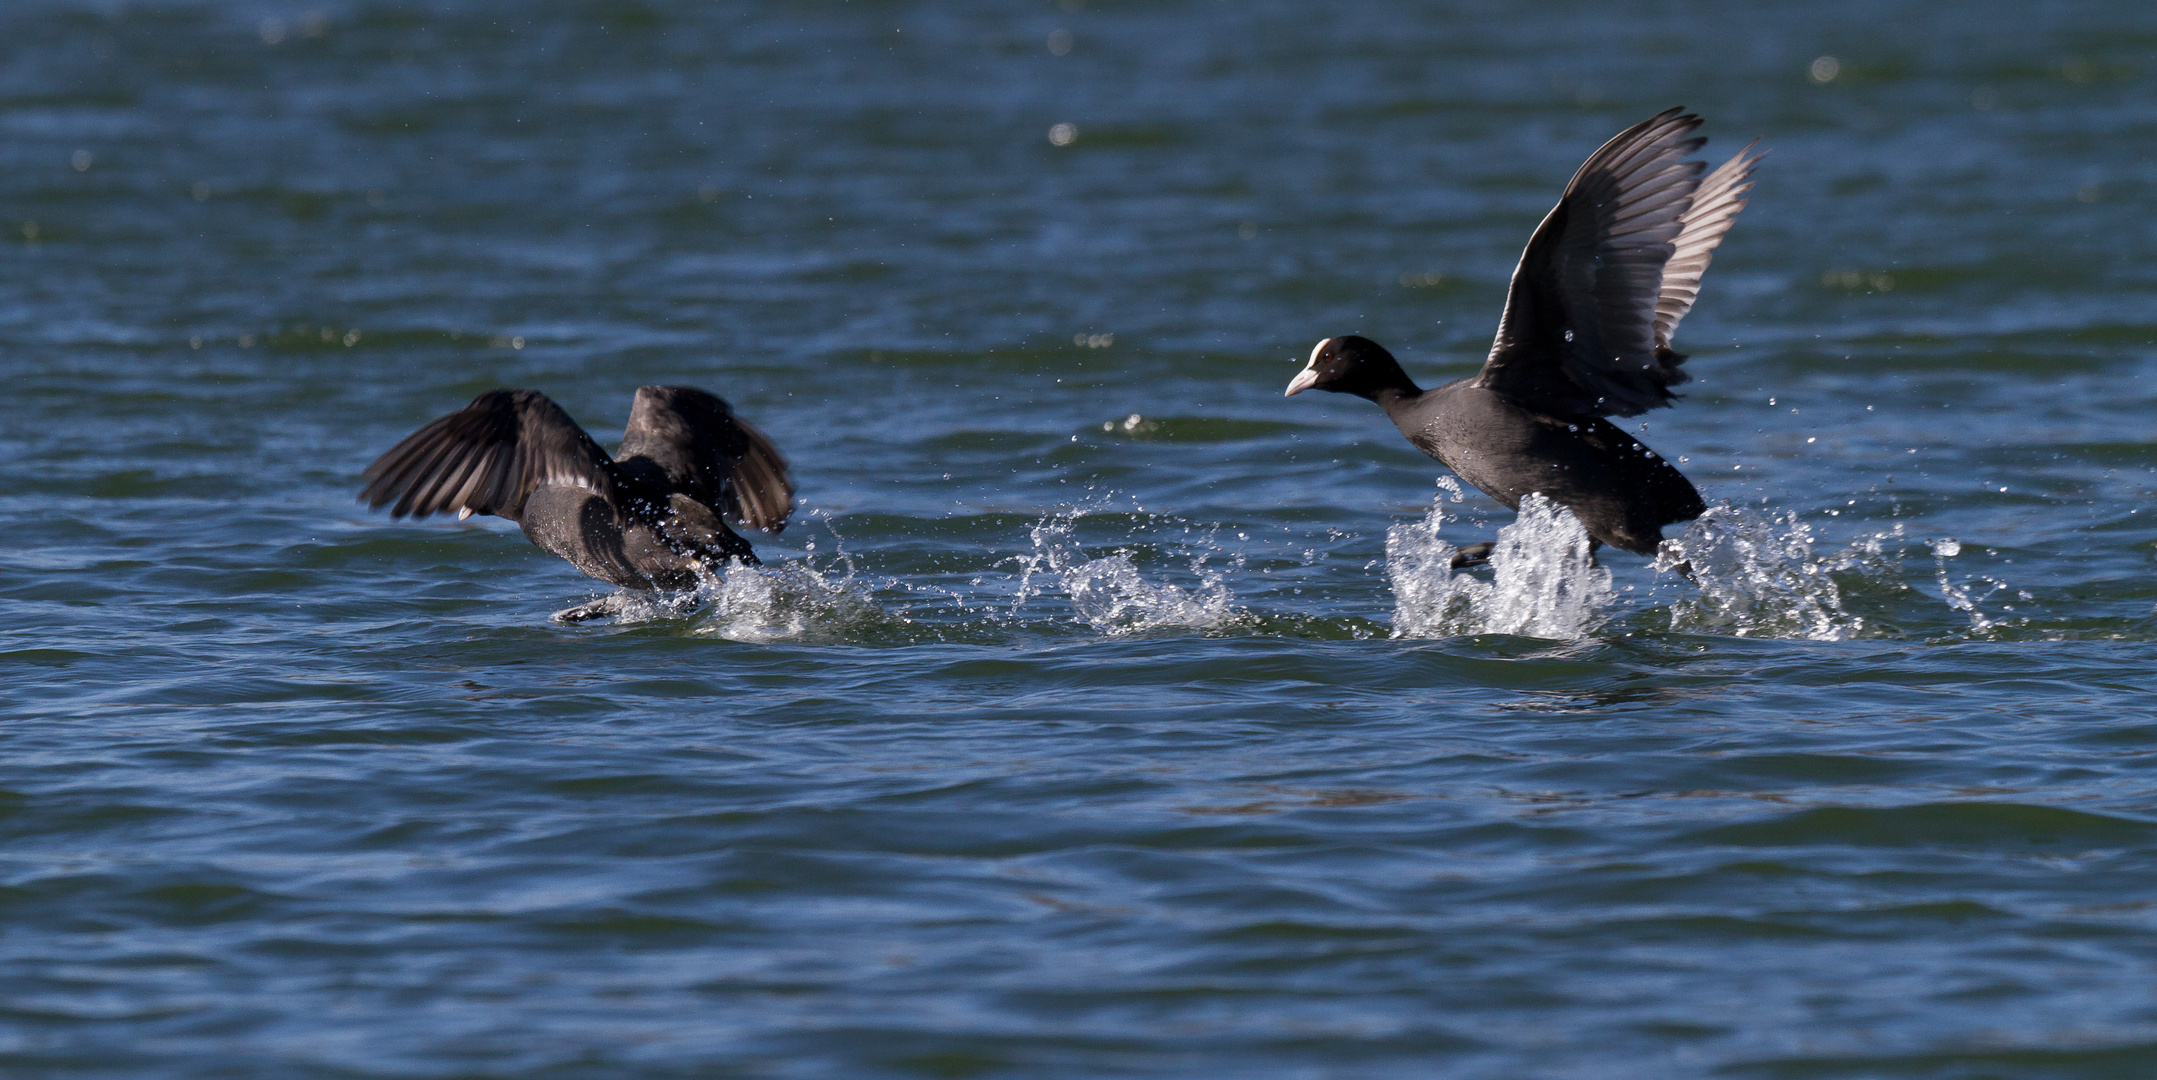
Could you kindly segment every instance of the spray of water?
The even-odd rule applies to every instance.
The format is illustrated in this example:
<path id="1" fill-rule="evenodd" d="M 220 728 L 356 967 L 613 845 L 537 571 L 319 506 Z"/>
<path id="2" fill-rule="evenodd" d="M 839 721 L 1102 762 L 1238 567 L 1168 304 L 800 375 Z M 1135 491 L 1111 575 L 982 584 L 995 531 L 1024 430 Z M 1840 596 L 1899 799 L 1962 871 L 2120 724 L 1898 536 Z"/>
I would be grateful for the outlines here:
<path id="1" fill-rule="evenodd" d="M 554 619 L 559 622 L 578 623 L 595 619 L 608 620 L 617 625 L 628 625 L 692 615 L 702 603 L 698 591 L 694 589 L 665 592 L 651 592 L 623 589 L 593 601 L 554 613 Z"/>
<path id="2" fill-rule="evenodd" d="M 851 573 L 803 561 L 753 567 L 734 562 L 717 573 L 704 575 L 695 589 L 657 593 L 623 590 L 585 607 L 619 625 L 695 617 L 694 632 L 747 642 L 853 640 L 872 629 L 902 624 L 907 620 L 887 612 L 872 599 L 870 589 Z"/>
<path id="3" fill-rule="evenodd" d="M 1652 569 L 1675 573 L 1652 591 L 1668 599 L 1668 626 L 1678 632 L 1836 640 L 1895 631 L 1886 621 L 1874 628 L 1848 605 L 1879 603 L 1882 588 L 1916 599 L 1902 575 L 1903 526 L 1874 533 L 1838 550 L 1825 550 L 1813 528 L 1796 515 L 1723 503 L 1712 508 L 1665 545 Z M 1385 567 L 1395 598 L 1392 635 L 1405 638 L 1503 634 L 1576 641 L 1597 633 L 1617 607 L 1611 573 L 1592 559 L 1589 535 L 1569 511 L 1538 495 L 1524 499 L 1515 521 L 1498 532 L 1487 570 L 1455 571 L 1450 564 L 1458 549 L 1439 535 L 1462 491 L 1447 478 L 1428 516 L 1387 530 Z M 1189 577 L 1152 568 L 1131 546 L 1094 556 L 1078 540 L 1083 507 L 1043 519 L 1030 529 L 1031 553 L 1020 557 L 1009 602 L 941 589 L 962 623 L 1016 626 L 1040 614 L 1025 609 L 1044 594 L 1064 598 L 1074 621 L 1103 634 L 1117 635 L 1166 630 L 1229 631 L 1267 626 L 1261 618 L 1236 606 L 1229 581 L 1244 565 L 1240 555 L 1217 567 L 1210 534 L 1167 544 L 1150 528 L 1130 539 L 1188 560 Z M 730 566 L 691 591 L 672 594 L 621 592 L 600 602 L 618 623 L 690 618 L 693 632 L 744 641 L 852 641 L 929 631 L 877 602 L 879 587 L 909 588 L 894 580 L 875 587 L 865 582 L 834 535 L 833 552 L 767 567 Z M 1939 595 L 1950 608 L 1967 617 L 1971 634 L 1990 635 L 2001 625 L 1981 607 L 2007 586 L 1994 578 L 1950 575 L 1949 564 L 1964 545 L 1944 539 L 1929 541 Z"/>
<path id="4" fill-rule="evenodd" d="M 700 585 L 697 595 L 710 605 L 699 621 L 699 631 L 732 640 L 749 642 L 845 640 L 859 638 L 864 631 L 905 621 L 883 610 L 871 597 L 870 590 L 851 571 L 818 567 L 807 560 L 755 567 L 736 564 Z"/>
<path id="5" fill-rule="evenodd" d="M 1828 557 L 1816 553 L 1814 531 L 1793 512 L 1779 516 L 1725 503 L 1710 508 L 1678 537 L 1665 542 L 1654 568 L 1688 573 L 1697 588 L 1694 595 L 1677 600 L 1671 607 L 1672 630 L 1740 636 L 1844 640 L 1861 634 L 1865 620 L 1848 612 L 1832 573 L 1858 565 L 1868 553 L 1879 556 L 1881 537 Z"/>
<path id="6" fill-rule="evenodd" d="M 1089 557 L 1075 538 L 1075 526 L 1084 511 L 1070 511 L 1042 521 L 1031 530 L 1032 554 L 1023 559 L 1012 612 L 1050 588 L 1059 588 L 1067 597 L 1076 618 L 1102 633 L 1119 634 L 1168 629 L 1218 630 L 1243 617 L 1234 606 L 1224 572 L 1208 566 L 1206 554 L 1195 556 L 1190 566 L 1198 585 L 1190 589 L 1146 578 L 1125 550 L 1097 558 Z"/>
<path id="7" fill-rule="evenodd" d="M 2008 588 L 2005 582 L 1983 575 L 1969 578 L 1958 584 L 1953 581 L 1948 569 L 1947 560 L 1960 555 L 1963 545 L 1952 537 L 1927 542 L 1935 558 L 1936 582 L 1944 599 L 1952 609 L 1965 613 L 1969 617 L 1971 633 L 1988 634 L 1998 627 L 1998 623 L 1984 614 L 1980 605 L 1994 594 Z"/>
<path id="8" fill-rule="evenodd" d="M 1396 597 L 1393 637 L 1430 637 L 1498 633 L 1573 641 L 1592 634 L 1615 597 L 1610 573 L 1593 562 L 1590 537 L 1570 511 L 1535 493 L 1522 500 L 1515 522 L 1501 529 L 1489 558 L 1492 574 L 1490 582 L 1450 566 L 1457 547 L 1438 537 L 1446 516 L 1442 497 L 1423 520 L 1388 529 L 1386 569 Z"/>

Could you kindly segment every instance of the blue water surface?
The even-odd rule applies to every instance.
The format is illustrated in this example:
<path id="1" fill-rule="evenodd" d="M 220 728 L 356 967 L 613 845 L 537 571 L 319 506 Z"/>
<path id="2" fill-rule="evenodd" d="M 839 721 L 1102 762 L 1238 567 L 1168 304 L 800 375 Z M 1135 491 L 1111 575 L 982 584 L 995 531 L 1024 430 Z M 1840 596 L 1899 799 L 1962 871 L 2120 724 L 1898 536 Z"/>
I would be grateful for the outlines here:
<path id="1" fill-rule="evenodd" d="M 689 0 L 16 0 L 0 8 L 0 514 L 0 1072 L 10 1077 L 1437 1077 L 1505 1080 L 2140 1078 L 2157 1075 L 2157 701 L 2157 510 L 2157 9 L 2142 4 L 1716 3 L 696 3 Z M 1695 579 L 1607 550 L 1599 567 L 1563 558 L 1564 523 L 1433 486 L 1444 473 L 1353 397 L 1280 394 L 1317 338 L 1356 331 L 1386 342 L 1426 385 L 1476 369 L 1521 245 L 1581 159 L 1611 133 L 1675 103 L 1699 110 L 1718 162 L 1757 135 L 1772 153 L 1679 338 L 1695 377 L 1679 407 L 1626 423 L 1696 480 L 1716 510 L 1678 537 Z M 548 615 L 609 592 L 491 518 L 394 522 L 353 502 L 366 463 L 420 424 L 497 385 L 542 389 L 610 445 L 643 383 L 711 388 L 785 449 L 803 501 L 766 563 L 581 627 Z M 1442 554 L 1510 528 L 1512 568 L 1449 574 Z"/>

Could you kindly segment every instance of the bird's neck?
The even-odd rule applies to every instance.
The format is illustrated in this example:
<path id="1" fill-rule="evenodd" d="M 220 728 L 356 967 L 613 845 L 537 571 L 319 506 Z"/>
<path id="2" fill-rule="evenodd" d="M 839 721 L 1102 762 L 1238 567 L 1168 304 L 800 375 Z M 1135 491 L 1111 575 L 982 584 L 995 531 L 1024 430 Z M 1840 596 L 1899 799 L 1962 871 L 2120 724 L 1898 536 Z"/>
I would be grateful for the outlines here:
<path id="1" fill-rule="evenodd" d="M 1391 413 L 1421 395 L 1422 391 L 1397 364 L 1390 364 L 1379 370 L 1369 372 L 1369 378 L 1364 384 L 1355 388 L 1354 393 L 1374 402 Z"/>
<path id="2" fill-rule="evenodd" d="M 1402 402 L 1420 395 L 1422 391 L 1390 355 L 1382 355 L 1362 362 L 1353 374 L 1351 384 L 1343 389 L 1376 403 L 1390 411 Z"/>
<path id="3" fill-rule="evenodd" d="M 1408 401 L 1420 396 L 1422 391 L 1404 378 L 1404 385 L 1381 387 L 1360 395 L 1390 411 Z"/>

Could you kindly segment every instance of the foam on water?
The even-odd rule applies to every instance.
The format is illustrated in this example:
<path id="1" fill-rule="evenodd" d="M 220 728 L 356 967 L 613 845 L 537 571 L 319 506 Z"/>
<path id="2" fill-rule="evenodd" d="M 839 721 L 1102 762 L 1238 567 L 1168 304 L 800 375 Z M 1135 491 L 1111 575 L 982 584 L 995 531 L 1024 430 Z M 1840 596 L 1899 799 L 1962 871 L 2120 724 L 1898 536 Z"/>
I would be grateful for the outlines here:
<path id="1" fill-rule="evenodd" d="M 1207 566 L 1207 554 L 1194 555 L 1190 566 L 1199 583 L 1191 589 L 1147 578 L 1126 550 L 1091 558 L 1076 539 L 1075 526 L 1084 511 L 1068 511 L 1041 522 L 1030 531 L 1033 553 L 1023 560 L 1012 610 L 1045 591 L 1040 582 L 1048 582 L 1067 596 L 1076 619 L 1104 633 L 1121 634 L 1167 629 L 1219 629 L 1243 617 L 1235 607 L 1222 570 Z"/>
<path id="2" fill-rule="evenodd" d="M 1536 493 L 1523 498 L 1516 521 L 1500 529 L 1490 557 L 1491 581 L 1450 567 L 1457 547 L 1438 537 L 1446 516 L 1442 497 L 1423 520 L 1388 529 L 1386 567 L 1396 598 L 1393 637 L 1431 637 L 1499 633 L 1562 640 L 1584 639 L 1603 622 L 1605 610 L 1615 598 L 1609 571 L 1594 564 L 1589 536 L 1571 512 Z"/>

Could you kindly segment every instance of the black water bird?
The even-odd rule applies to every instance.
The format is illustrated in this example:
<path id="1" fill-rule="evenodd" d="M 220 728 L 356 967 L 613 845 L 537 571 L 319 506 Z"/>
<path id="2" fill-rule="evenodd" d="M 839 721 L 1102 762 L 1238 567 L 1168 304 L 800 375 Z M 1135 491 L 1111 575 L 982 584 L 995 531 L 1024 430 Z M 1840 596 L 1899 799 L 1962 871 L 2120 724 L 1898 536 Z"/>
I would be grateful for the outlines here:
<path id="1" fill-rule="evenodd" d="M 750 543 L 727 526 L 727 517 L 753 529 L 778 533 L 792 510 L 794 489 L 784 460 L 765 436 L 734 416 L 726 401 L 701 389 L 648 385 L 638 390 L 617 456 L 611 457 L 556 404 L 537 390 L 493 390 L 477 397 L 464 409 L 427 423 L 369 465 L 360 499 L 374 509 L 390 504 L 393 518 L 455 511 L 460 519 L 484 513 L 518 522 L 530 541 L 599 580 L 637 590 L 688 588 L 705 572 L 733 560 L 758 564 Z M 612 598 L 556 613 L 557 619 L 576 621 L 614 613 L 621 604 Z"/>
<path id="2" fill-rule="evenodd" d="M 1427 391 L 1419 389 L 1385 348 L 1360 336 L 1321 339 L 1285 395 L 1316 389 L 1354 394 L 1378 403 L 1412 444 L 1511 509 L 1535 492 L 1569 508 L 1596 542 L 1651 556 L 1662 543 L 1662 527 L 1699 516 L 1705 509 L 1697 490 L 1675 467 L 1603 417 L 1630 417 L 1672 403 L 1671 387 L 1688 379 L 1670 342 L 1675 328 L 1692 306 L 1709 259 L 1745 204 L 1758 156 L 1747 147 L 1703 178 L 1704 163 L 1685 159 L 1707 140 L 1691 136 L 1701 119 L 1674 107 L 1617 135 L 1587 159 L 1533 234 L 1515 270 L 1495 343 L 1478 374 Z M 1479 562 L 1492 545 L 1464 548 L 1455 565 Z"/>

